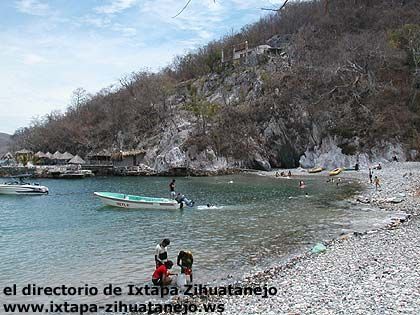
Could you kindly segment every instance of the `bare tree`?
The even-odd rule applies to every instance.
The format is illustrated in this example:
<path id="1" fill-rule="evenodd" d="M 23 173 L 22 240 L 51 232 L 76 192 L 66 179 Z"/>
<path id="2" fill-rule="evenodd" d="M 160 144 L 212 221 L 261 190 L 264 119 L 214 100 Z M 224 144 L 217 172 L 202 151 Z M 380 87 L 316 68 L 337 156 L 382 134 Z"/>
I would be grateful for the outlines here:
<path id="1" fill-rule="evenodd" d="M 174 16 L 171 18 L 175 18 L 177 17 L 181 14 L 182 14 L 183 11 L 188 7 L 192 0 L 188 0 L 182 9 Z M 215 3 L 215 0 L 214 1 Z"/>

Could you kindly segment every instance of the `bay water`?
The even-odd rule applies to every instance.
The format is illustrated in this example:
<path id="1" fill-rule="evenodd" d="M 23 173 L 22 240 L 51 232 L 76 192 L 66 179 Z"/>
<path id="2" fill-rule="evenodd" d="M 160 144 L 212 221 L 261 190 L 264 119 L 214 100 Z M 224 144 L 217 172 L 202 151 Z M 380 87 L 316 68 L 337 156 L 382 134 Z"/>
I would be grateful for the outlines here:
<path id="1" fill-rule="evenodd" d="M 176 178 L 176 189 L 195 201 L 196 207 L 179 210 L 134 210 L 106 207 L 93 195 L 93 191 L 105 191 L 168 198 L 170 177 L 98 177 L 80 180 L 63 180 L 43 179 L 39 183 L 49 187 L 51 194 L 44 196 L 12 196 L 0 195 L 0 282 L 2 286 L 17 284 L 19 288 L 30 283 L 40 286 L 83 285 L 102 287 L 110 283 L 118 286 L 151 284 L 151 277 L 154 270 L 154 248 L 164 238 L 170 238 L 169 258 L 175 261 L 179 250 L 191 250 L 194 256 L 194 274 L 196 282 L 207 283 L 240 278 L 244 273 L 278 263 L 294 254 L 311 248 L 315 243 L 335 237 L 344 231 L 365 230 L 382 223 L 389 214 L 351 205 L 347 200 L 362 188 L 356 183 L 344 182 L 338 186 L 327 182 L 325 177 L 304 178 L 308 187 L 299 190 L 299 178 L 287 179 L 253 175 L 234 175 L 230 176 Z M 110 298 L 100 295 L 87 298 L 89 303 L 101 303 Z M 28 302 L 28 297 L 17 296 L 10 299 L 16 302 Z M 31 297 L 30 301 L 45 301 L 45 297 Z M 216 205 L 208 209 L 207 203 Z"/>

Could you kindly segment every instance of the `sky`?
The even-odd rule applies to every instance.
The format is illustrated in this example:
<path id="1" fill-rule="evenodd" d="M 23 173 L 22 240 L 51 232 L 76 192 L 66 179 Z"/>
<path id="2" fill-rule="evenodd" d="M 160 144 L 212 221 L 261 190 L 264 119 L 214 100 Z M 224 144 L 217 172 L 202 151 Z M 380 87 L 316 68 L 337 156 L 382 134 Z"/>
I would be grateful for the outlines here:
<path id="1" fill-rule="evenodd" d="M 34 117 L 40 117 L 54 110 L 64 111 L 70 102 L 72 91 L 81 87 L 93 94 L 109 86 L 118 84 L 118 79 L 132 72 L 143 70 L 157 71 L 171 62 L 174 56 L 183 54 L 233 31 L 237 31 L 245 25 L 254 22 L 267 13 L 259 8 L 278 8 L 284 0 L 192 0 L 190 4 L 180 16 L 173 18 L 188 0 L 7 0 L 0 0 L 0 132 L 12 133 L 18 128 L 28 126 Z"/>

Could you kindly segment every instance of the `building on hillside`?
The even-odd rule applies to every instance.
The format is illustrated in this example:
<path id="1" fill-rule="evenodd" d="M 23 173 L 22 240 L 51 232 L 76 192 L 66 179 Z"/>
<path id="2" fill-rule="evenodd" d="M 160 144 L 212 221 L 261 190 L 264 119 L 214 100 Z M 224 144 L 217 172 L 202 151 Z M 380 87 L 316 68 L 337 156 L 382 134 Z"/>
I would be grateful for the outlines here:
<path id="1" fill-rule="evenodd" d="M 146 151 L 141 149 L 137 149 L 135 150 L 122 151 L 114 152 L 112 155 L 112 162 L 114 167 L 116 168 L 127 167 L 138 166 L 143 162 L 146 152 Z"/>
<path id="2" fill-rule="evenodd" d="M 224 51 L 222 49 L 222 63 L 231 61 L 236 62 L 241 61 L 247 63 L 250 58 L 255 59 L 259 56 L 265 55 L 278 56 L 282 56 L 285 52 L 285 46 L 282 41 L 279 45 L 280 39 L 276 39 L 272 38 L 265 44 L 260 45 L 250 48 L 248 41 L 243 42 L 233 46 L 232 54 L 230 59 L 225 57 Z M 269 44 L 272 43 L 280 46 L 273 46 Z M 285 41 L 284 39 L 281 40 Z"/>
<path id="3" fill-rule="evenodd" d="M 105 149 L 102 150 L 98 152 L 91 152 L 86 156 L 87 162 L 87 164 L 91 165 L 106 166 L 112 166 L 111 156 L 111 152 Z"/>

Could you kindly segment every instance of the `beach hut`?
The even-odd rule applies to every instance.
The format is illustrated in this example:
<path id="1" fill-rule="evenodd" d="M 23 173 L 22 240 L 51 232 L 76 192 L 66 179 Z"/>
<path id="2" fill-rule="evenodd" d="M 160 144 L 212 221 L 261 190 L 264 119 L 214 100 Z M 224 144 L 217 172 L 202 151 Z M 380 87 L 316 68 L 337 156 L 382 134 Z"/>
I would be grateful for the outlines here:
<path id="1" fill-rule="evenodd" d="M 61 159 L 64 163 L 68 163 L 74 156 L 70 153 L 66 151 L 66 152 L 61 155 Z"/>
<path id="2" fill-rule="evenodd" d="M 79 165 L 87 163 L 79 156 L 77 155 L 75 156 L 67 163 L 72 164 Z"/>
<path id="3" fill-rule="evenodd" d="M 62 164 L 62 153 L 58 151 L 56 151 L 52 156 L 53 165 L 54 164 Z"/>
<path id="4" fill-rule="evenodd" d="M 43 165 L 47 164 L 46 161 L 47 159 L 46 154 L 40 151 L 39 151 L 34 155 L 35 159 L 34 160 L 35 164 L 39 164 Z"/>
<path id="5" fill-rule="evenodd" d="M 108 166 L 112 165 L 111 158 L 111 152 L 105 149 L 102 150 L 97 152 L 93 152 L 93 151 L 88 154 L 87 155 L 88 164 L 91 165 Z"/>
<path id="6" fill-rule="evenodd" d="M 142 149 L 133 149 L 135 150 L 121 151 L 115 152 L 112 154 L 112 158 L 113 166 L 118 168 L 121 167 L 126 167 L 137 166 L 143 162 L 144 157 L 146 153 L 146 151 Z"/>

